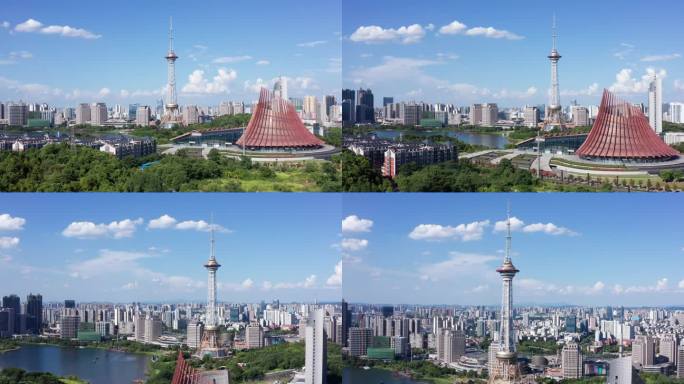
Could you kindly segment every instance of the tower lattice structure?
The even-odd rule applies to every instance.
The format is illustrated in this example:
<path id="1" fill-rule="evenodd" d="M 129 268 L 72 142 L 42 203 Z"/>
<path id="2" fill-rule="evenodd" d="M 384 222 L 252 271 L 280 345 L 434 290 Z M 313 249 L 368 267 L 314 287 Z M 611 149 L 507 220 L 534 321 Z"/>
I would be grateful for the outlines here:
<path id="1" fill-rule="evenodd" d="M 557 38 L 556 21 L 555 14 L 553 18 L 552 49 L 549 55 L 547 56 L 551 63 L 551 89 L 548 108 L 547 108 L 546 123 L 547 127 L 562 127 L 563 123 L 562 112 L 562 108 L 560 102 L 560 96 L 558 74 L 558 63 L 562 56 L 559 53 L 557 49 Z"/>
<path id="2" fill-rule="evenodd" d="M 167 127 L 180 123 L 181 119 L 180 120 L 179 106 L 177 102 L 175 72 L 175 63 L 178 58 L 174 50 L 173 22 L 171 17 L 169 27 L 169 48 L 165 58 L 167 62 L 167 74 L 166 97 L 164 108 L 164 113 L 162 119 L 162 124 Z"/>
<path id="3" fill-rule="evenodd" d="M 216 272 L 222 266 L 216 261 L 215 252 L 215 245 L 213 219 L 210 231 L 210 255 L 209 259 L 204 265 L 208 272 L 208 294 L 207 305 L 205 315 L 205 325 L 199 352 L 200 356 L 209 355 L 216 357 L 225 356 L 225 349 L 221 347 L 216 301 Z"/>

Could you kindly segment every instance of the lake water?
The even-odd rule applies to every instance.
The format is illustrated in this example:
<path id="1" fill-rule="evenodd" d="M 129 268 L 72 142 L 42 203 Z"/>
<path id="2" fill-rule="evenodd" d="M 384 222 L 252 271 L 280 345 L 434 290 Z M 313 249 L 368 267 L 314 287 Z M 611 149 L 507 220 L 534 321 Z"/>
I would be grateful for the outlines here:
<path id="1" fill-rule="evenodd" d="M 124 353 L 91 348 L 64 348 L 52 346 L 34 345 L 28 345 L 16 350 L 0 354 L 0 369 L 14 367 L 34 372 L 48 372 L 61 376 L 75 375 L 94 384 L 129 384 L 138 379 L 144 379 L 149 359 L 147 355 Z"/>
<path id="2" fill-rule="evenodd" d="M 449 137 L 453 137 L 465 143 L 476 145 L 483 145 L 492 148 L 500 149 L 504 148 L 509 141 L 505 136 L 497 134 L 486 134 L 466 132 L 444 131 L 436 131 L 434 132 L 410 132 L 411 134 L 427 136 L 434 135 L 443 135 L 446 133 Z M 401 131 L 387 130 L 378 130 L 373 132 L 377 137 L 385 139 L 394 139 L 400 136 Z"/>
<path id="3" fill-rule="evenodd" d="M 390 371 L 379 369 L 372 369 L 366 370 L 359 368 L 345 368 L 343 372 L 343 380 L 342 384 L 426 384 L 428 383 L 416 381 L 397 375 Z"/>

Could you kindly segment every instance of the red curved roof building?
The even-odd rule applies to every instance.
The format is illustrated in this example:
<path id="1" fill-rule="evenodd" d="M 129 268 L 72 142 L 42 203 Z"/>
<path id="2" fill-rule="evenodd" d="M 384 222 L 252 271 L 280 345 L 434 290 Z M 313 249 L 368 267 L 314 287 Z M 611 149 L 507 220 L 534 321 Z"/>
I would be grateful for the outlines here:
<path id="1" fill-rule="evenodd" d="M 603 96 L 597 117 L 587 138 L 575 153 L 582 158 L 597 160 L 617 160 L 635 162 L 652 162 L 672 160 L 680 156 L 679 152 L 667 145 L 651 128 L 644 114 L 638 107 L 618 98 L 608 90 L 604 90 Z"/>
<path id="2" fill-rule="evenodd" d="M 259 100 L 245 131 L 236 143 L 239 146 L 251 149 L 310 149 L 321 147 L 324 143 L 307 129 L 295 111 L 294 106 L 287 101 L 275 96 L 266 89 L 262 87 Z"/>

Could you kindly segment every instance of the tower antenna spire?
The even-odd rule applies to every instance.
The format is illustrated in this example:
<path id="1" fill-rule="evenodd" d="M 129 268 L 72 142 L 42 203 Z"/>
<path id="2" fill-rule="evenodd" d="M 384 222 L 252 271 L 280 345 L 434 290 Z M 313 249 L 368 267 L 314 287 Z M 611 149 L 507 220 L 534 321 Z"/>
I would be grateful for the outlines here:
<path id="1" fill-rule="evenodd" d="M 211 214 L 210 223 L 210 259 L 211 259 L 215 260 L 215 243 L 214 230 L 213 217 L 213 213 Z"/>
<path id="2" fill-rule="evenodd" d="M 507 234 L 506 239 L 505 260 L 506 262 L 510 262 L 511 241 L 512 239 L 511 232 L 511 228 L 510 203 L 510 199 L 507 204 Z"/>
<path id="3" fill-rule="evenodd" d="M 552 39 L 553 49 L 556 49 L 557 32 L 556 23 L 556 15 L 554 12 L 553 16 L 552 27 Z"/>
<path id="4" fill-rule="evenodd" d="M 170 16 L 169 27 L 169 50 L 170 52 L 173 51 L 173 21 L 172 16 Z"/>

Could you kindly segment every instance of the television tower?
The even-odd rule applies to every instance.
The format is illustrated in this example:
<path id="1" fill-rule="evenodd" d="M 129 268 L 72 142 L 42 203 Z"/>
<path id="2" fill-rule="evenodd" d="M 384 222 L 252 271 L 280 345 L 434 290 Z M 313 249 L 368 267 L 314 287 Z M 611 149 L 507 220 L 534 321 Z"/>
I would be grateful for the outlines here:
<path id="1" fill-rule="evenodd" d="M 164 115 L 162 119 L 162 122 L 165 127 L 170 128 L 175 124 L 179 123 L 179 107 L 177 103 L 175 73 L 175 62 L 178 58 L 174 51 L 173 44 L 174 37 L 173 36 L 173 27 L 172 18 L 171 16 L 169 27 L 169 48 L 165 58 L 168 64 L 167 71 L 167 79 L 165 107 Z"/>
<path id="2" fill-rule="evenodd" d="M 553 19 L 552 32 L 552 50 L 548 57 L 551 62 L 551 91 L 548 108 L 547 106 L 546 124 L 549 128 L 562 127 L 562 115 L 559 92 L 558 71 L 558 62 L 562 56 L 558 53 L 556 45 L 557 36 L 556 25 L 556 18 L 554 13 Z"/>
<path id="3" fill-rule="evenodd" d="M 209 355 L 213 357 L 220 357 L 225 356 L 225 350 L 220 347 L 219 338 L 219 325 L 217 320 L 216 297 L 216 272 L 222 266 L 216 261 L 215 254 L 215 245 L 213 219 L 210 229 L 211 234 L 210 241 L 210 255 L 209 259 L 204 265 L 208 272 L 208 298 L 205 316 L 205 325 L 199 353 L 200 356 Z"/>
<path id="4" fill-rule="evenodd" d="M 511 239 L 510 208 L 509 206 L 507 217 L 507 231 L 504 263 L 496 270 L 502 276 L 502 303 L 501 312 L 500 335 L 498 343 L 498 350 L 496 353 L 496 361 L 491 370 L 489 383 L 513 383 L 520 382 L 521 375 L 517 360 L 516 344 L 513 326 L 513 302 L 512 281 L 514 277 L 519 270 L 514 266 L 511 260 Z"/>

